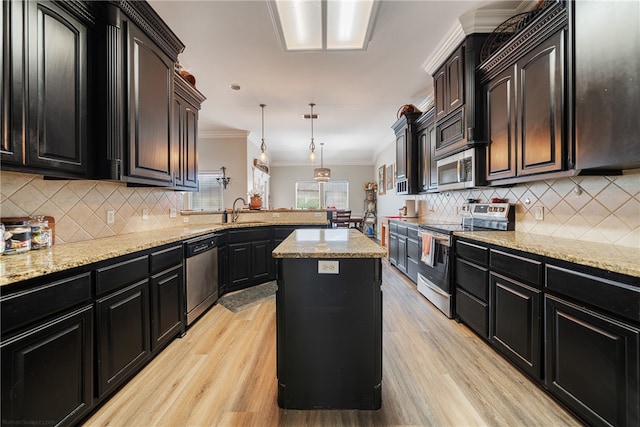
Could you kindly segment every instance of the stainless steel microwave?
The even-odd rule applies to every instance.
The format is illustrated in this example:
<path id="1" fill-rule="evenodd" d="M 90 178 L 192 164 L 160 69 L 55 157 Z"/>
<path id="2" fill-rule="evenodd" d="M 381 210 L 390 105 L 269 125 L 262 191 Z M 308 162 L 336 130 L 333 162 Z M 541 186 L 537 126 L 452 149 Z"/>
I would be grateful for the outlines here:
<path id="1" fill-rule="evenodd" d="M 471 188 L 484 184 L 484 178 L 482 170 L 484 159 L 480 158 L 483 152 L 481 149 L 471 148 L 462 152 L 457 153 L 437 161 L 438 190 L 449 190 Z"/>

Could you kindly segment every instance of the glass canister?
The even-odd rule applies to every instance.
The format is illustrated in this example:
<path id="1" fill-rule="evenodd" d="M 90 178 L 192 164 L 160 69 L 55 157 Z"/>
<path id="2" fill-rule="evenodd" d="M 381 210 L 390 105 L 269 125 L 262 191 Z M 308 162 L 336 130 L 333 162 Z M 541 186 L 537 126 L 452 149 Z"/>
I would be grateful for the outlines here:
<path id="1" fill-rule="evenodd" d="M 5 248 L 4 255 L 16 254 L 26 252 L 31 249 L 31 230 L 28 221 L 15 221 L 5 223 L 5 229 L 4 236 Z"/>
<path id="2" fill-rule="evenodd" d="M 29 222 L 31 230 L 31 249 L 38 249 L 47 248 L 52 245 L 52 237 L 51 230 L 48 223 L 44 218 L 44 216 L 37 216 L 31 218 Z"/>

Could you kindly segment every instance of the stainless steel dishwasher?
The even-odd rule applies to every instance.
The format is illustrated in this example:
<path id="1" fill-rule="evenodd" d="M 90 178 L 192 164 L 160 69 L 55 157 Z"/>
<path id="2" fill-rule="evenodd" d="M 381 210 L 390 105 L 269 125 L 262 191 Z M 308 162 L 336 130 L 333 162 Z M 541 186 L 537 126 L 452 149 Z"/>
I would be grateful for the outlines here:
<path id="1" fill-rule="evenodd" d="M 187 325 L 189 325 L 218 300 L 218 260 L 217 237 L 214 233 L 186 241 L 184 245 L 186 264 L 186 313 Z"/>

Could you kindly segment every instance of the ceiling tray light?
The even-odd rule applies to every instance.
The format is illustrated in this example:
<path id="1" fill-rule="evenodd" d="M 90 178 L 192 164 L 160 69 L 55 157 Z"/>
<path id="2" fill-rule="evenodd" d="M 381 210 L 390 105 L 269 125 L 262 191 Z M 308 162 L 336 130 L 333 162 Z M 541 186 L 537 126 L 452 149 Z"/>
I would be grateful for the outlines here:
<path id="1" fill-rule="evenodd" d="M 366 50 L 371 35 L 379 0 L 269 0 L 268 4 L 273 23 L 277 34 L 284 49 L 291 51 L 326 50 Z"/>

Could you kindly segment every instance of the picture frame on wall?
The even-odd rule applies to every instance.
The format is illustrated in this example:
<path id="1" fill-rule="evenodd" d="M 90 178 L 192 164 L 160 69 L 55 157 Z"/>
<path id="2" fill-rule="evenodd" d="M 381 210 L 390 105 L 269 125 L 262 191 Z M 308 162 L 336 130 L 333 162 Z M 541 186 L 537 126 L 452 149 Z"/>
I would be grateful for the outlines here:
<path id="1" fill-rule="evenodd" d="M 388 166 L 387 165 L 385 175 L 386 173 L 386 190 L 391 190 L 394 188 L 395 184 L 395 180 L 394 165 L 396 164 L 392 164 Z"/>
<path id="2" fill-rule="evenodd" d="M 379 168 L 378 175 L 378 195 L 382 195 L 386 194 L 386 165 L 382 164 Z"/>

